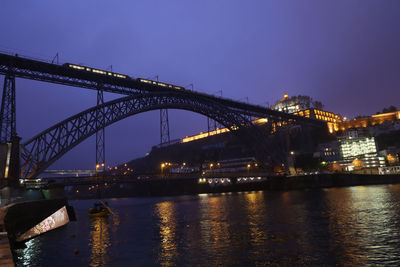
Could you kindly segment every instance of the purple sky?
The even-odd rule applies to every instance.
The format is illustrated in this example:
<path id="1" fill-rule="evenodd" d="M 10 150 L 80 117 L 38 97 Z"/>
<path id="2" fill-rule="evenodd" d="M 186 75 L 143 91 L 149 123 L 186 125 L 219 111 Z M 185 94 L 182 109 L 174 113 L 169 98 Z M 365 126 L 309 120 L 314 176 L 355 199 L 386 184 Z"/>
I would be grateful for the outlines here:
<path id="1" fill-rule="evenodd" d="M 0 11 L 1 26 L 0 50 L 50 60 L 58 52 L 62 62 L 78 63 L 105 69 L 112 64 L 114 71 L 137 77 L 151 77 L 159 74 L 160 80 L 184 86 L 193 83 L 195 90 L 212 93 L 222 90 L 223 96 L 244 101 L 247 96 L 252 104 L 270 105 L 286 93 L 290 95 L 305 94 L 323 102 L 327 110 L 349 117 L 372 114 L 390 105 L 400 106 L 400 0 L 289 1 L 255 0 L 250 1 L 214 0 L 190 1 L 161 0 L 115 1 L 27 1 L 2 0 Z M 96 104 L 96 95 L 94 91 L 18 79 L 17 84 L 17 133 L 25 140 L 61 120 Z M 124 120 L 108 128 L 106 132 L 107 162 L 111 165 L 144 155 L 155 144 L 159 143 L 159 112 L 154 111 Z M 206 129 L 206 119 L 198 115 L 182 111 L 170 111 L 171 135 L 173 139 L 193 134 Z M 94 138 L 90 138 L 54 164 L 53 168 L 93 168 L 95 159 Z M 116 97 L 108 94 L 107 99 Z"/>

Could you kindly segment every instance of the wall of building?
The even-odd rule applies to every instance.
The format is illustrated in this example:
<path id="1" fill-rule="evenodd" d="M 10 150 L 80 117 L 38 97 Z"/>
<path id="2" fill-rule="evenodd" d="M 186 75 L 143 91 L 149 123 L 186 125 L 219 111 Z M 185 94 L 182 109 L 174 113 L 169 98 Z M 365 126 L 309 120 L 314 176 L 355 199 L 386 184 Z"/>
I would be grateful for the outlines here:
<path id="1" fill-rule="evenodd" d="M 400 120 L 400 111 L 395 111 L 397 112 L 386 113 L 374 115 L 367 117 L 358 118 L 353 120 L 340 122 L 339 125 L 340 130 L 345 131 L 350 128 L 358 128 L 363 127 L 363 128 L 371 126 L 383 124 L 384 122 L 388 122 L 395 123 L 399 120 Z"/>

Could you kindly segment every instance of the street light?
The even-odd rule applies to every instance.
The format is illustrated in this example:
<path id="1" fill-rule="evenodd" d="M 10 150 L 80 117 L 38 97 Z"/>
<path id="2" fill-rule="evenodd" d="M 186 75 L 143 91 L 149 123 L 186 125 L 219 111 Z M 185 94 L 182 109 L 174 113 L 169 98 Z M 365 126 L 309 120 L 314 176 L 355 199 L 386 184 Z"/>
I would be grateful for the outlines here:
<path id="1" fill-rule="evenodd" d="M 98 172 L 98 168 L 101 166 L 98 164 L 96 164 L 95 169 L 95 173 L 97 177 Z"/>
<path id="2" fill-rule="evenodd" d="M 163 170 L 166 165 L 164 164 L 166 163 L 161 163 L 161 176 L 163 176 Z"/>

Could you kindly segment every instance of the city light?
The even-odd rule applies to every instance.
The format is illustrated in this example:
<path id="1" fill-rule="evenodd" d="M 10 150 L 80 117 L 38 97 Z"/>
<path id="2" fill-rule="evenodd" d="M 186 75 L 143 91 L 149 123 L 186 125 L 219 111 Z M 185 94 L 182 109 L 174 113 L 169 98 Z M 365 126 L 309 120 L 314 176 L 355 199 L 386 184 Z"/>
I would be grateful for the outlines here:
<path id="1" fill-rule="evenodd" d="M 340 142 L 340 148 L 344 159 L 345 158 L 354 157 L 356 156 L 373 153 L 376 154 L 377 150 L 376 149 L 375 141 L 374 137 L 369 138 L 367 137 L 357 138 L 353 138 L 349 137 L 348 139 L 341 139 Z"/>

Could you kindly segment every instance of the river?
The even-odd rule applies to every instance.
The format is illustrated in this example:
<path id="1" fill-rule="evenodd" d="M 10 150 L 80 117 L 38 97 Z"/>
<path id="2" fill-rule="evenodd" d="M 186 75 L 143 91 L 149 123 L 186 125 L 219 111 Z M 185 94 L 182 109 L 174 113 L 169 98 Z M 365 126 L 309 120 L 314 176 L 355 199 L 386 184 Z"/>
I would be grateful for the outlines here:
<path id="1" fill-rule="evenodd" d="M 156 198 L 131 198 L 107 200 L 115 214 L 105 218 L 89 218 L 87 214 L 88 208 L 92 206 L 94 200 L 83 200 L 69 201 L 75 209 L 78 220 L 27 242 L 25 248 L 14 250 L 17 257 L 16 266 L 212 266 L 223 265 L 227 266 L 302 265 L 324 265 L 328 266 L 341 265 L 400 265 L 400 185 L 375 185 L 296 191 L 264 191 L 236 193 L 209 194 Z"/>

